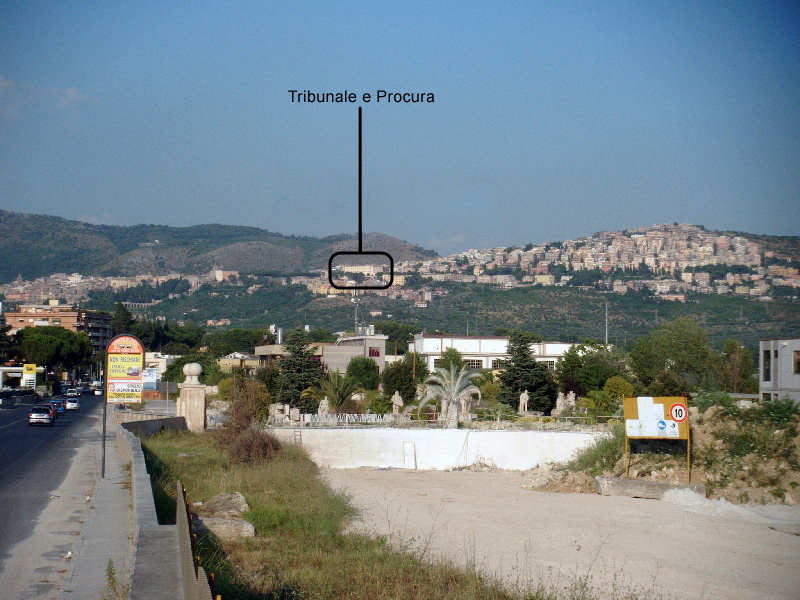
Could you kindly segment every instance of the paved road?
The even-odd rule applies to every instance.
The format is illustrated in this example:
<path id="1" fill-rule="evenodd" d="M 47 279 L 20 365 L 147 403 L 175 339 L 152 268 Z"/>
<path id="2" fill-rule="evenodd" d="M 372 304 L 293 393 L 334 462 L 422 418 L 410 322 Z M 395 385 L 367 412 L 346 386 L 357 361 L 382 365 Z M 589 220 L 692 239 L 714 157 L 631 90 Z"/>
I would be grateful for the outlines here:
<path id="1" fill-rule="evenodd" d="M 57 597 L 56 589 L 60 573 L 66 572 L 63 558 L 74 545 L 85 508 L 85 495 L 91 493 L 96 461 L 93 448 L 89 452 L 88 445 L 97 437 L 96 426 L 101 413 L 93 409 L 103 398 L 85 394 L 81 399 L 81 413 L 70 412 L 59 417 L 53 427 L 27 425 L 27 413 L 32 403 L 22 403 L 10 408 L 0 409 L 0 508 L 4 517 L 0 520 L 0 589 L 9 590 L 27 586 L 25 592 L 14 597 Z M 28 585 L 34 580 L 37 586 Z"/>

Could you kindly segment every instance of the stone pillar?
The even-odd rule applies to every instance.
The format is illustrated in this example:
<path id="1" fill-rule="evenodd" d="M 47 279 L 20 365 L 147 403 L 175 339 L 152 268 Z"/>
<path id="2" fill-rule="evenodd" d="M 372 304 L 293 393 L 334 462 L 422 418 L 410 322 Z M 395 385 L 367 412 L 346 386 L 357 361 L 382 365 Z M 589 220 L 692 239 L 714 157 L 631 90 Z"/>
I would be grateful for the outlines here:
<path id="1" fill-rule="evenodd" d="M 179 385 L 180 393 L 177 403 L 177 416 L 184 416 L 189 431 L 198 432 L 204 432 L 206 423 L 206 407 L 205 398 L 207 386 L 199 383 L 199 376 L 202 372 L 202 366 L 197 363 L 188 363 L 182 368 L 185 375 L 185 382 Z"/>

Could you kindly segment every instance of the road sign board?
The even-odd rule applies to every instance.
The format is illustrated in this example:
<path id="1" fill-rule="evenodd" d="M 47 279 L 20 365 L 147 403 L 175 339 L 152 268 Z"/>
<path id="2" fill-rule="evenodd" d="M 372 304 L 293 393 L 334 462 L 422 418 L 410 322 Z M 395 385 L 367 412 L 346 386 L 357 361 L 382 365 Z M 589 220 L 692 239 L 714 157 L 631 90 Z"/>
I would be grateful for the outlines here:
<path id="1" fill-rule="evenodd" d="M 682 403 L 674 403 L 670 408 L 670 416 L 675 422 L 682 423 L 688 418 L 688 411 L 686 406 Z"/>
<path id="2" fill-rule="evenodd" d="M 637 398 L 624 398 L 623 402 L 626 432 L 626 436 L 630 438 L 681 439 L 688 439 L 689 433 L 687 418 L 689 414 L 683 397 L 639 397 Z"/>

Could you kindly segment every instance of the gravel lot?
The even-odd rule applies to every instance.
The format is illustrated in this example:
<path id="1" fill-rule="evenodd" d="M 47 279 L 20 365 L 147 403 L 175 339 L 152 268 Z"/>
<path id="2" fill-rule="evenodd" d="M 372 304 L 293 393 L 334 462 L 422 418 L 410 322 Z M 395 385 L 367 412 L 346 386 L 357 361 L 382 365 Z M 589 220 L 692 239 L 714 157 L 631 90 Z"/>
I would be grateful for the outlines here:
<path id="1" fill-rule="evenodd" d="M 800 506 L 738 506 L 684 492 L 674 493 L 669 502 L 572 493 L 551 493 L 522 488 L 532 484 L 532 474 L 513 471 L 425 471 L 363 468 L 325 470 L 325 475 L 334 488 L 346 490 L 361 513 L 350 528 L 388 537 L 393 542 L 433 557 L 443 557 L 503 578 L 510 587 L 543 581 L 562 586 L 586 575 L 604 596 L 612 597 L 612 585 L 622 590 L 645 589 L 654 597 L 722 599 L 800 599 Z"/>

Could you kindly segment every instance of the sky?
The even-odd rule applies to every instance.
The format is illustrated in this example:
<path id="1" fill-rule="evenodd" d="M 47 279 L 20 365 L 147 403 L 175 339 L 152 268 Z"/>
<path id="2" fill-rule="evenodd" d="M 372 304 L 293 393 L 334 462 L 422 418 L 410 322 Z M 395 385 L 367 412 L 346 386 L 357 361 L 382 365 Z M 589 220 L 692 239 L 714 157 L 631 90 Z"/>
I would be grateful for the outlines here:
<path id="1" fill-rule="evenodd" d="M 1 209 L 116 225 L 147 223 L 180 226 L 210 223 L 255 226 L 285 234 L 322 236 L 358 232 L 358 107 L 362 106 L 363 230 L 382 232 L 442 253 L 576 238 L 596 232 L 678 221 L 724 229 L 776 235 L 800 235 L 800 3 L 719 1 L 389 2 L 147 2 L 0 0 L 0 205 Z M 293 103 L 289 90 L 357 94 L 353 103 Z M 433 94 L 433 103 L 377 102 L 377 92 Z"/>

